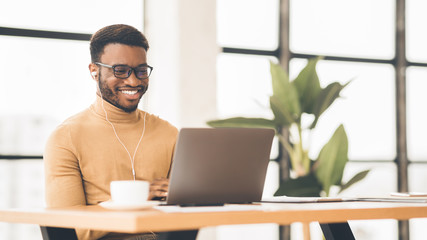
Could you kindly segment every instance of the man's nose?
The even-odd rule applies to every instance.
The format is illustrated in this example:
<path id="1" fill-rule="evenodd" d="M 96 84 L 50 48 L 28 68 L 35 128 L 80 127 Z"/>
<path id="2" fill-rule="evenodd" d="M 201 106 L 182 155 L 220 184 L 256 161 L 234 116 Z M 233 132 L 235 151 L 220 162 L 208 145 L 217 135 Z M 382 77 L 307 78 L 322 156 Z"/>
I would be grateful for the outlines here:
<path id="1" fill-rule="evenodd" d="M 128 85 L 136 87 L 137 86 L 141 85 L 142 81 L 143 80 L 141 80 L 136 77 L 136 74 L 134 70 L 131 70 L 131 73 L 129 77 L 125 79 L 125 81 Z"/>

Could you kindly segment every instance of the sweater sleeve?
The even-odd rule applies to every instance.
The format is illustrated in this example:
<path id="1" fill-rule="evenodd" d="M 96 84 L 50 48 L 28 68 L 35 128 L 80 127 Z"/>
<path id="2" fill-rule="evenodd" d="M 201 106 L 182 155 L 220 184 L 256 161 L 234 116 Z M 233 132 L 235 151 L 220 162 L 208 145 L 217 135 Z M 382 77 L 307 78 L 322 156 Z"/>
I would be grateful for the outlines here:
<path id="1" fill-rule="evenodd" d="M 79 161 L 77 157 L 77 153 L 72 143 L 69 129 L 65 126 L 61 125 L 52 133 L 46 144 L 44 155 L 43 160 L 44 158 L 46 201 L 47 207 L 61 207 L 81 205 L 87 205 L 83 184 L 82 176 L 79 165 Z M 80 238 L 85 240 L 92 239 L 97 239 L 107 234 L 107 232 L 101 231 L 92 231 L 88 229 L 75 229 L 79 240 Z"/>
<path id="2" fill-rule="evenodd" d="M 47 142 L 44 154 L 45 182 L 46 196 L 45 194 L 47 207 L 60 207 L 82 205 L 86 205 L 86 202 L 81 173 L 78 160 L 71 140 L 70 132 L 66 126 L 61 125 L 53 132 Z"/>

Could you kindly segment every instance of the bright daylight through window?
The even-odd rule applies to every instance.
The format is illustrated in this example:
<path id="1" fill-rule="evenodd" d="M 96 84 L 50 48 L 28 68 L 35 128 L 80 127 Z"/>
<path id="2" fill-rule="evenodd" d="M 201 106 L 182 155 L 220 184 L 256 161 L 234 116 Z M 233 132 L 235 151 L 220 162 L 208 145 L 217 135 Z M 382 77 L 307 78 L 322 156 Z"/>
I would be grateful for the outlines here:
<path id="1" fill-rule="evenodd" d="M 310 145 L 316 155 L 325 141 L 340 123 L 344 123 L 349 139 L 349 159 L 344 178 L 364 169 L 372 169 L 366 179 L 342 193 L 345 194 L 387 194 L 392 191 L 397 191 L 398 181 L 396 159 L 401 148 L 397 148 L 397 142 L 405 141 L 408 149 L 409 166 L 408 171 L 409 190 L 426 192 L 427 188 L 422 184 L 426 179 L 421 173 L 426 171 L 424 164 L 415 164 L 415 162 L 427 162 L 427 155 L 424 138 L 426 131 L 427 110 L 424 106 L 427 68 L 426 34 L 423 28 L 427 3 L 422 0 L 390 1 L 386 0 L 373 1 L 307 0 L 289 0 L 289 34 L 280 32 L 288 22 L 279 27 L 279 7 L 288 1 L 271 0 L 267 1 L 234 1 L 218 0 L 218 41 L 224 52 L 218 56 L 218 111 L 221 118 L 241 116 L 271 118 L 272 114 L 269 108 L 269 97 L 271 93 L 271 81 L 268 60 L 281 55 L 276 50 L 282 38 L 289 38 L 290 61 L 289 66 L 291 79 L 295 78 L 306 62 L 307 58 L 314 56 L 326 56 L 326 60 L 321 60 L 316 68 L 323 88 L 330 82 L 350 83 L 341 94 L 344 97 L 339 100 L 324 114 L 311 138 Z M 406 79 L 406 98 L 397 95 L 395 64 L 397 38 L 396 34 L 397 2 L 406 2 L 406 56 L 408 64 Z M 390 219 L 381 221 L 357 222 L 352 225 L 355 233 L 367 239 L 397 239 L 398 222 Z M 410 220 L 411 239 L 422 239 L 422 220 Z M 406 119 L 407 137 L 399 135 L 397 117 L 398 113 Z M 399 109 L 397 102 L 406 101 L 406 113 Z M 390 230 L 378 232 L 378 228 Z M 280 10 L 285 13 L 286 6 Z M 234 17 L 238 12 L 240 17 Z"/>
<path id="2" fill-rule="evenodd" d="M 94 7 L 88 7 L 89 1 L 65 1 L 43 0 L 37 1 L 21 0 L 3 2 L 0 11 L 0 28 L 14 29 L 31 37 L 8 36 L 2 35 L 0 29 L 0 70 L 1 74 L 0 103 L 0 155 L 4 157 L 0 161 L 0 207 L 44 207 L 44 183 L 43 166 L 41 158 L 46 140 L 50 132 L 67 117 L 79 112 L 95 99 L 95 84 L 88 73 L 88 66 L 90 62 L 89 41 L 62 39 L 55 38 L 55 32 L 66 33 L 88 36 L 105 25 L 116 23 L 130 24 L 142 30 L 143 24 L 143 1 L 124 0 L 119 2 L 110 0 L 94 0 L 89 3 Z M 33 225 L 0 223 L 0 239 L 37 239 L 41 237 L 39 227 Z M 37 33 L 49 38 L 38 38 Z"/>

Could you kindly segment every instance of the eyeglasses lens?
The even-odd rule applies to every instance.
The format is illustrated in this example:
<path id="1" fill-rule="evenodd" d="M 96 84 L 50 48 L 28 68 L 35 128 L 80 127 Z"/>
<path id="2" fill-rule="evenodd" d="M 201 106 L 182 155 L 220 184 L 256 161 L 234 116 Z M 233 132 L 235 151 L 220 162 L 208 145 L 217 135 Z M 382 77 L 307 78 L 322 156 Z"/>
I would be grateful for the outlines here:
<path id="1" fill-rule="evenodd" d="M 116 66 L 114 69 L 114 73 L 116 77 L 121 78 L 125 78 L 129 77 L 131 69 L 130 67 L 126 66 Z"/>
<path id="2" fill-rule="evenodd" d="M 140 78 L 141 79 L 149 77 L 149 73 L 150 69 L 147 67 L 140 67 L 135 69 L 137 78 Z"/>

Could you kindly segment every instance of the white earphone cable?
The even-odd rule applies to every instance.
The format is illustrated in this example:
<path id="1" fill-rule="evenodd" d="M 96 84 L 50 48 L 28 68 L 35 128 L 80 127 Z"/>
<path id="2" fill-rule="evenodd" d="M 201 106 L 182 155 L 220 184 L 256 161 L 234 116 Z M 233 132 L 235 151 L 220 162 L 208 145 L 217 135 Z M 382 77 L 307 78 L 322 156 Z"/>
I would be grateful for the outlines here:
<path id="1" fill-rule="evenodd" d="M 136 153 L 142 140 L 145 133 L 146 125 L 146 115 L 147 113 L 145 111 L 144 117 L 144 121 L 143 130 L 140 138 L 134 152 L 133 157 L 131 155 L 127 148 L 124 144 L 119 137 L 113 124 L 108 118 L 108 115 L 106 110 L 105 109 L 104 104 L 104 100 L 102 96 L 102 94 L 99 88 L 99 84 L 98 83 L 98 88 L 101 95 L 101 103 L 103 110 L 105 114 L 105 118 L 107 122 L 111 125 L 116 137 L 119 142 L 123 147 L 126 151 L 130 159 L 131 163 L 132 170 L 133 180 L 136 180 L 136 176 L 134 164 L 135 160 Z"/>

